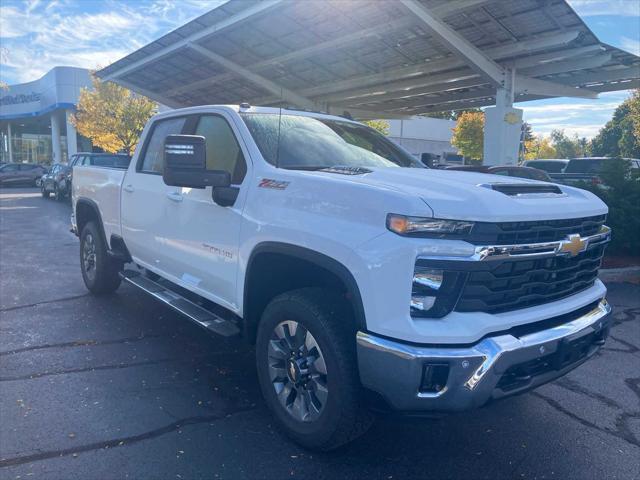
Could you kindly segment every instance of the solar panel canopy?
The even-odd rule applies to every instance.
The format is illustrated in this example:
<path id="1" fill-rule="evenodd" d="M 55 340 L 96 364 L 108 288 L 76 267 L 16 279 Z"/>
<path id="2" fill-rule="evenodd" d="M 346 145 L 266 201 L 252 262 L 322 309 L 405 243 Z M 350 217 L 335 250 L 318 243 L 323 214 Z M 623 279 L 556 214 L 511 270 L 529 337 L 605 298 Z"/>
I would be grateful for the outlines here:
<path id="1" fill-rule="evenodd" d="M 231 0 L 97 72 L 102 79 L 114 81 L 173 108 L 207 104 L 235 104 L 246 102 L 255 105 L 285 106 L 339 113 L 346 111 L 359 118 L 400 118 L 419 114 L 494 105 L 497 91 L 507 88 L 514 102 L 564 96 L 595 98 L 598 93 L 640 87 L 640 57 L 600 42 L 565 0 L 451 0 Z"/>

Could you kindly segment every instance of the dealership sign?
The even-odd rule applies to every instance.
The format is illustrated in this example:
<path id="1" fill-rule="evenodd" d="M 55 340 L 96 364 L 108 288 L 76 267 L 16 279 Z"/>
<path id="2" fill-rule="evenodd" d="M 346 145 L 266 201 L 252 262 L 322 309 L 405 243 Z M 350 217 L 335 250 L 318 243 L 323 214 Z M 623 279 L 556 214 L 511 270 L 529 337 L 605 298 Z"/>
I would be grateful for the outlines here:
<path id="1" fill-rule="evenodd" d="M 32 92 L 29 94 L 25 94 L 7 95 L 1 98 L 0 99 L 0 105 L 4 106 L 29 103 L 40 101 L 41 97 L 41 94 L 36 92 Z"/>

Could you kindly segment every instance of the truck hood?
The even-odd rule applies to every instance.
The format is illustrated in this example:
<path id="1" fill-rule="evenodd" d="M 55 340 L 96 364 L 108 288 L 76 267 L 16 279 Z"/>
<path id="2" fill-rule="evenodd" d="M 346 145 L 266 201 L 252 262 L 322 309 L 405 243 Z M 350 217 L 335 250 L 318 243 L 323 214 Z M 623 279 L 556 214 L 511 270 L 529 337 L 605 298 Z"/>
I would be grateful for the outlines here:
<path id="1" fill-rule="evenodd" d="M 563 193 L 542 195 L 538 194 L 512 196 L 492 189 L 490 185 L 555 185 L 547 183 L 518 178 L 470 172 L 412 168 L 380 168 L 361 175 L 343 175 L 339 173 L 313 172 L 319 174 L 341 177 L 346 181 L 361 183 L 384 189 L 390 189 L 422 199 L 430 208 L 434 217 L 438 218 L 492 222 L 574 218 L 601 215 L 607 212 L 607 206 L 594 195 L 586 191 L 563 185 L 557 185 Z"/>

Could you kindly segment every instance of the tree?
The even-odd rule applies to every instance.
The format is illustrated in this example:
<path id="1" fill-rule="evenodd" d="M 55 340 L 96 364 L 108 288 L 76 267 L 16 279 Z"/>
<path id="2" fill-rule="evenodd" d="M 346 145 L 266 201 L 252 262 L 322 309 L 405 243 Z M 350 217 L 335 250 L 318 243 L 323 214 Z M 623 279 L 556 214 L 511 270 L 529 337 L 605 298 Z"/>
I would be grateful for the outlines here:
<path id="1" fill-rule="evenodd" d="M 389 130 L 390 126 L 388 121 L 382 120 L 369 120 L 364 122 L 362 123 L 364 123 L 368 126 L 376 130 L 385 136 L 389 134 Z"/>
<path id="2" fill-rule="evenodd" d="M 85 88 L 80 93 L 77 111 L 73 117 L 72 121 L 80 134 L 92 140 L 93 144 L 109 152 L 117 152 L 122 151 L 130 155 L 135 148 L 144 127 L 149 118 L 154 114 L 157 104 L 145 97 L 134 93 L 125 88 L 110 82 L 102 82 L 95 75 L 92 79 L 93 89 L 89 90 Z"/>
<path id="3" fill-rule="evenodd" d="M 640 157 L 640 90 L 636 90 L 631 97 L 618 106 L 615 111 L 611 120 L 604 125 L 600 130 L 598 134 L 591 142 L 591 150 L 593 155 L 615 157 L 619 156 L 626 157 Z"/>
<path id="4" fill-rule="evenodd" d="M 552 130 L 550 134 L 551 140 L 553 147 L 556 151 L 558 158 L 572 158 L 580 156 L 580 148 L 578 142 L 579 141 L 577 135 L 572 138 L 568 137 L 564 132 L 564 130 Z"/>
<path id="5" fill-rule="evenodd" d="M 557 153 L 555 149 L 551 144 L 550 138 L 541 136 L 533 136 L 532 140 L 525 140 L 525 159 L 527 160 L 551 158 L 557 158 Z"/>
<path id="6" fill-rule="evenodd" d="M 475 161 L 474 163 L 481 163 L 483 156 L 484 124 L 484 112 L 465 112 L 458 118 L 456 127 L 453 130 L 453 134 L 451 142 L 458 150 L 464 156 Z"/>

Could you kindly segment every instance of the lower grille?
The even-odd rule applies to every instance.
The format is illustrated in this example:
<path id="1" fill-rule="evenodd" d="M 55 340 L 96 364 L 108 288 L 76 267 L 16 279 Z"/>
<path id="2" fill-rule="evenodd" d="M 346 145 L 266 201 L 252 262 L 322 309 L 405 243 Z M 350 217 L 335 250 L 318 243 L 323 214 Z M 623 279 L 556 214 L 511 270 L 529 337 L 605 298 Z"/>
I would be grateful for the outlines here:
<path id="1" fill-rule="evenodd" d="M 604 245 L 597 245 L 574 257 L 564 257 L 560 256 L 528 260 L 519 260 L 496 262 L 495 266 L 488 265 L 488 270 L 470 272 L 455 309 L 461 312 L 479 312 L 496 313 L 520 309 L 551 302 L 575 294 L 592 286 L 596 280 L 604 250 Z"/>
<path id="2" fill-rule="evenodd" d="M 608 328 L 597 331 L 593 331 L 572 342 L 561 342 L 556 352 L 529 361 L 514 365 L 507 369 L 501 377 L 496 387 L 506 392 L 513 390 L 527 387 L 537 377 L 555 371 L 559 371 L 581 362 L 594 353 L 597 348 L 603 344 L 608 334 Z"/>

